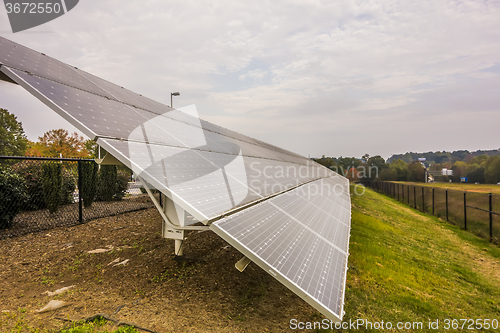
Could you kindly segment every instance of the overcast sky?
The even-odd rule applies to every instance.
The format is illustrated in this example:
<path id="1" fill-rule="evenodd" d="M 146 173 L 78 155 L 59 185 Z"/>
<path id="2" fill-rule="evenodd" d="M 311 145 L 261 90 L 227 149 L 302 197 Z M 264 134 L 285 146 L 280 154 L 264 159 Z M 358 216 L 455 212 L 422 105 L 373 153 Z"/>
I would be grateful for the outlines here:
<path id="1" fill-rule="evenodd" d="M 171 91 L 179 91 L 182 95 L 174 99 L 174 107 L 196 104 L 201 118 L 307 156 L 361 156 L 366 153 L 388 157 L 392 154 L 413 151 L 499 149 L 500 145 L 500 1 L 233 1 L 167 1 L 163 0 L 119 1 L 82 0 L 74 9 L 58 19 L 27 31 L 12 34 L 5 9 L 0 7 L 0 35 L 169 105 Z M 53 128 L 75 129 L 55 113 L 18 86 L 0 82 L 0 105 L 17 115 L 31 141 Z"/>

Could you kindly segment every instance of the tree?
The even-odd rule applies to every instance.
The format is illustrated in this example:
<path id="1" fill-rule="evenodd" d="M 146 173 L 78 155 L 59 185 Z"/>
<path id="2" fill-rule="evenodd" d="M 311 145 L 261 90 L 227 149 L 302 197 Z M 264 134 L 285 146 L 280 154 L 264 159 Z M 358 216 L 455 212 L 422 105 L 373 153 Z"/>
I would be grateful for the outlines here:
<path id="1" fill-rule="evenodd" d="M 452 178 L 454 182 L 460 182 L 462 177 L 465 177 L 466 172 L 465 172 L 467 165 L 465 162 L 461 161 L 456 161 L 453 165 L 451 169 L 453 171 L 453 175 Z"/>
<path id="2" fill-rule="evenodd" d="M 360 166 L 361 164 L 361 160 L 360 162 L 357 158 L 351 157 L 342 157 L 338 159 L 338 165 L 343 171 L 344 172 L 348 172 L 352 167 L 356 168 Z"/>
<path id="3" fill-rule="evenodd" d="M 71 136 L 68 131 L 64 129 L 57 129 L 46 132 L 39 140 L 36 144 L 32 145 L 30 153 L 41 154 L 39 155 L 50 157 L 57 157 L 61 156 L 66 157 L 81 158 L 88 157 L 90 154 L 86 147 L 84 138 L 75 132 Z"/>
<path id="4" fill-rule="evenodd" d="M 492 156 L 486 161 L 485 166 L 485 173 L 484 171 L 485 181 L 488 183 L 496 184 L 496 183 L 500 182 L 500 156 Z"/>
<path id="5" fill-rule="evenodd" d="M 388 166 L 384 159 L 379 155 L 377 155 L 369 158 L 366 164 L 367 164 L 368 170 L 368 174 L 369 178 L 373 179 L 379 177 L 379 173 L 383 170 L 382 169 L 388 168 Z"/>
<path id="6" fill-rule="evenodd" d="M 97 144 L 94 140 L 89 139 L 84 142 L 85 149 L 89 152 L 89 157 L 95 159 L 96 157 L 97 159 L 99 155 L 98 152 L 99 147 Z"/>
<path id="7" fill-rule="evenodd" d="M 466 175 L 468 179 L 468 182 L 473 182 L 484 183 L 485 181 L 485 168 L 475 163 L 472 163 L 467 166 L 466 171 Z"/>
<path id="8" fill-rule="evenodd" d="M 23 156 L 28 146 L 28 141 L 25 135 L 21 122 L 17 121 L 17 117 L 9 112 L 5 109 L 0 109 L 0 155 L 9 156 Z"/>
<path id="9" fill-rule="evenodd" d="M 379 175 L 379 179 L 385 181 L 394 181 L 399 179 L 397 179 L 398 177 L 397 171 L 396 169 L 391 167 L 392 168 L 386 168 L 381 171 Z"/>
<path id="10" fill-rule="evenodd" d="M 408 179 L 408 164 L 399 158 L 397 161 L 393 161 L 390 165 L 390 169 L 394 171 L 396 174 L 396 180 L 401 181 L 407 181 Z"/>
<path id="11" fill-rule="evenodd" d="M 418 161 L 413 161 L 415 162 L 411 162 L 408 166 L 408 180 L 410 181 L 423 182 L 425 181 L 425 170 L 421 163 Z"/>

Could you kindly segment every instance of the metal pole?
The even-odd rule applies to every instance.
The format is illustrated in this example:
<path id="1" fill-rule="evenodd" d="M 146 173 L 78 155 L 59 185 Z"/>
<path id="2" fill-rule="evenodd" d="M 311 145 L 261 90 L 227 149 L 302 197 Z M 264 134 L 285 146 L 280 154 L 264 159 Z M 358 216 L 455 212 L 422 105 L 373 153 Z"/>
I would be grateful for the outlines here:
<path id="1" fill-rule="evenodd" d="M 466 192 L 464 192 L 464 230 L 467 230 L 467 211 L 466 196 Z"/>
<path id="2" fill-rule="evenodd" d="M 413 206 L 414 208 L 418 207 L 416 205 L 416 185 L 413 185 Z"/>
<path id="3" fill-rule="evenodd" d="M 448 221 L 448 190 L 447 188 L 445 192 L 446 200 L 446 221 Z"/>
<path id="4" fill-rule="evenodd" d="M 425 214 L 425 199 L 424 186 L 422 186 L 422 210 Z"/>
<path id="5" fill-rule="evenodd" d="M 432 214 L 435 215 L 435 190 L 436 189 L 432 188 Z"/>
<path id="6" fill-rule="evenodd" d="M 492 241 L 493 237 L 493 212 L 492 197 L 492 193 L 489 193 L 489 221 L 490 237 L 490 241 Z"/>
<path id="7" fill-rule="evenodd" d="M 83 204 L 82 195 L 82 161 L 80 160 L 79 159 L 77 163 L 78 171 L 78 190 L 79 200 L 78 198 L 79 204 L 79 223 L 83 223 L 83 211 L 82 202 Z"/>

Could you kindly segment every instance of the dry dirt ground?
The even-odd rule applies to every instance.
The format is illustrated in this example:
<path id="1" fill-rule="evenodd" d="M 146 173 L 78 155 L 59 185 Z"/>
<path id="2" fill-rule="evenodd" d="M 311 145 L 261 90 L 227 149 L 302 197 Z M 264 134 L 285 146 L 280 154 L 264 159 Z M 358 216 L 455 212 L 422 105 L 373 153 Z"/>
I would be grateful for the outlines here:
<path id="1" fill-rule="evenodd" d="M 161 218 L 154 208 L 91 221 L 86 224 L 64 228 L 60 228 L 13 238 L 0 240 L 0 312 L 23 313 L 25 322 L 34 327 L 58 330 L 69 323 L 57 318 L 81 319 L 100 313 L 159 332 L 290 332 L 289 323 L 291 317 L 303 321 L 321 318 L 315 310 L 252 262 L 242 274 L 234 268 L 234 264 L 243 256 L 211 231 L 189 233 L 183 246 L 185 255 L 196 260 L 191 262 L 178 263 L 173 257 L 173 241 L 161 238 Z M 58 299 L 72 304 L 56 311 L 42 313 L 35 312 L 50 301 Z M 50 297 L 43 293 L 72 285 L 77 286 L 62 294 Z M 119 262 L 129 259 L 126 265 L 113 266 L 107 264 L 119 258 Z M 106 253 L 90 254 L 86 251 L 114 248 Z M 10 331 L 9 327 L 3 326 L 0 330 Z"/>

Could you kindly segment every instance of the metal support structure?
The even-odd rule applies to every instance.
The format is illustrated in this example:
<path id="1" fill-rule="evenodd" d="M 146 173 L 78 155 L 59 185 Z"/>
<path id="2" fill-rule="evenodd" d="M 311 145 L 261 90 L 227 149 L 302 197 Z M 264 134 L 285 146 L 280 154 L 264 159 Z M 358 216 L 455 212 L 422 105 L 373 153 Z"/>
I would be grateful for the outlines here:
<path id="1" fill-rule="evenodd" d="M 414 201 L 413 199 L 414 203 L 414 208 L 417 209 L 416 193 L 416 187 L 417 186 L 413 185 L 413 189 L 414 189 L 413 193 L 414 199 L 413 197 Z"/>
<path id="2" fill-rule="evenodd" d="M 168 225 L 174 229 L 183 230 L 210 230 L 209 226 L 188 226 L 180 227 L 173 224 L 170 221 L 163 211 L 162 207 L 160 205 L 154 196 L 146 181 L 141 177 L 139 175 L 139 178 L 146 191 L 150 197 L 153 203 L 158 210 L 163 219 L 167 222 Z"/>
<path id="3" fill-rule="evenodd" d="M 410 193 L 409 185 L 407 185 L 407 203 L 409 207 L 410 204 L 409 192 Z"/>
<path id="4" fill-rule="evenodd" d="M 466 192 L 464 192 L 464 230 L 467 230 L 467 205 L 466 196 Z"/>
<path id="5" fill-rule="evenodd" d="M 425 190 L 423 185 L 422 188 L 422 210 L 425 214 Z"/>
<path id="6" fill-rule="evenodd" d="M 435 215 L 435 190 L 436 189 L 432 188 L 432 214 Z"/>
<path id="7" fill-rule="evenodd" d="M 241 258 L 235 265 L 235 267 L 239 270 L 237 271 L 243 272 L 247 266 L 251 263 L 251 260 L 245 256 L 246 257 Z"/>
<path id="8" fill-rule="evenodd" d="M 174 251 L 176 256 L 182 256 L 183 252 L 184 230 L 209 230 L 210 226 L 186 226 L 186 212 L 171 199 L 160 192 L 160 198 L 162 198 L 163 207 L 156 199 L 153 194 L 147 183 L 143 178 L 139 176 L 141 182 L 163 219 L 162 230 L 162 236 L 165 238 L 174 239 L 175 243 Z"/>
<path id="9" fill-rule="evenodd" d="M 490 241 L 494 240 L 493 239 L 493 210 L 492 197 L 492 193 L 489 193 L 489 225 Z"/>
<path id="10" fill-rule="evenodd" d="M 163 194 L 159 194 L 163 199 L 163 211 L 168 218 L 171 223 L 175 225 L 180 227 L 184 227 L 186 223 L 186 212 L 182 208 L 177 205 L 170 199 Z M 164 238 L 174 239 L 175 243 L 175 256 L 183 256 L 183 250 L 182 245 L 185 237 L 184 230 L 175 229 L 170 226 L 166 221 L 163 221 L 163 225 L 162 229 Z"/>
<path id="11" fill-rule="evenodd" d="M 447 188 L 445 192 L 446 210 L 446 221 L 448 221 L 448 190 Z"/>

